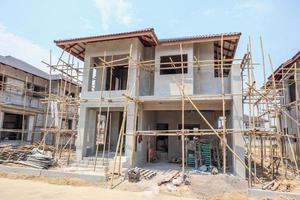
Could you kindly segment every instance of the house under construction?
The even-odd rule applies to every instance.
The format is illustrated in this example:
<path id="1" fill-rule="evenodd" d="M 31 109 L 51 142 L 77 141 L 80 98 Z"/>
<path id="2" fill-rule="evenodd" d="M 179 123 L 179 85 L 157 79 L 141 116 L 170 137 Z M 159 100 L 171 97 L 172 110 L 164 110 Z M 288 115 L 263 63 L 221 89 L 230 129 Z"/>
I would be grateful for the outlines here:
<path id="1" fill-rule="evenodd" d="M 49 74 L 23 61 L 11 56 L 0 56 L 0 126 L 0 142 L 4 142 L 8 143 L 12 142 L 31 143 L 43 141 L 46 144 L 58 144 L 56 134 L 48 130 L 55 128 L 63 129 L 74 130 L 77 125 L 77 106 L 69 106 L 68 111 L 68 115 L 56 116 L 53 113 L 47 112 L 47 101 L 45 101 L 49 95 L 49 90 L 51 90 L 51 96 L 69 96 L 69 98 L 74 98 L 78 96 L 80 87 L 72 82 L 62 78 L 61 74 Z M 57 109 L 61 104 L 52 102 L 52 107 Z M 59 143 L 65 144 L 67 139 L 62 139 Z"/>
<path id="2" fill-rule="evenodd" d="M 250 37 L 244 56 L 240 59 L 235 56 L 241 33 L 229 33 L 165 39 L 158 39 L 153 29 L 146 29 L 137 31 L 54 41 L 63 51 L 56 63 L 50 54 L 50 62 L 43 62 L 51 70 L 44 80 L 45 90 L 40 101 L 43 105 L 42 120 L 39 129 L 33 131 L 24 124 L 13 131 L 22 133 L 18 138 L 28 138 L 31 132 L 40 132 L 39 142 L 44 149 L 50 136 L 55 143 L 55 153 L 69 148 L 68 163 L 76 164 L 86 160 L 92 161 L 94 171 L 99 169 L 95 166 L 101 163 L 106 177 L 110 179 L 112 188 L 115 175 L 124 175 L 122 169 L 145 166 L 160 167 L 162 163 L 169 167 L 178 166 L 184 173 L 192 169 L 199 169 L 204 165 L 208 169 L 217 168 L 218 172 L 229 173 L 248 179 L 250 186 L 272 180 L 273 184 L 278 176 L 293 177 L 299 174 L 298 166 L 299 138 L 298 91 L 298 72 L 299 53 L 274 71 L 270 54 L 266 59 L 262 39 L 260 39 L 261 63 L 254 63 L 252 55 L 252 42 Z M 34 113 L 26 101 L 32 92 L 38 93 L 34 87 L 24 88 L 32 78 L 23 78 L 34 72 L 27 71 L 23 77 L 22 94 L 23 103 L 18 106 L 24 120 Z M 3 70 L 9 66 L 17 68 L 13 65 L 1 65 L 2 80 L 2 93 L 9 88 L 8 73 Z M 263 86 L 257 86 L 255 68 L 262 70 Z M 12 105 L 2 100 L 1 111 Z M 265 71 L 268 66 L 273 73 L 268 79 Z M 75 57 L 84 63 L 83 68 L 74 62 Z M 72 119 L 72 126 L 66 126 L 66 119 Z M 72 147 L 77 152 L 74 157 L 70 154 Z M 8 130 L 2 127 L 2 133 Z M 55 76 L 61 77 L 56 81 Z M 72 145 L 76 138 L 75 147 Z M 11 77 L 18 73 L 11 73 Z"/>
<path id="3" fill-rule="evenodd" d="M 300 63 L 300 52 L 297 52 L 292 58 L 283 63 L 269 76 L 267 81 L 264 86 L 267 90 L 271 90 L 275 89 L 277 96 L 280 96 L 279 103 L 283 111 L 278 114 L 280 119 L 280 126 L 284 136 L 288 136 L 288 140 L 283 141 L 283 153 L 289 157 L 293 157 L 293 153 L 295 156 L 295 160 L 300 161 L 300 148 L 299 135 L 300 137 L 299 126 L 300 119 L 299 112 L 299 107 L 300 77 L 299 73 Z M 291 144 L 292 148 L 289 147 Z"/>
<path id="4" fill-rule="evenodd" d="M 76 153 L 79 160 L 86 156 L 97 156 L 99 151 L 112 151 L 119 155 L 125 155 L 126 161 L 123 165 L 127 167 L 139 166 L 151 161 L 162 162 L 176 162 L 185 166 L 200 166 L 204 164 L 218 166 L 226 172 L 228 169 L 241 177 L 245 177 L 245 168 L 239 160 L 244 160 L 242 97 L 242 82 L 240 60 L 235 62 L 235 54 L 241 33 L 235 33 L 208 35 L 202 35 L 190 37 L 163 39 L 158 39 L 153 29 L 138 30 L 139 31 L 55 41 L 56 45 L 63 49 L 84 62 L 82 78 L 82 85 L 78 132 L 76 144 Z M 227 146 L 234 152 L 236 156 L 228 153 Z M 208 149 L 206 156 L 204 148 Z"/>

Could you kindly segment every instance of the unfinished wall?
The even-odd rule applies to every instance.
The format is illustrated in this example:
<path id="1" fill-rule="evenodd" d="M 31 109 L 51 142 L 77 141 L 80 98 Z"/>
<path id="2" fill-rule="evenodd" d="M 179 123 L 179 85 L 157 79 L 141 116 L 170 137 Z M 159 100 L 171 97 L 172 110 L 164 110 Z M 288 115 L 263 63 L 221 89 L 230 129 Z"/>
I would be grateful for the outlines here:
<path id="1" fill-rule="evenodd" d="M 209 94 L 221 94 L 222 90 L 222 82 L 221 77 L 214 77 L 214 62 L 213 64 L 214 56 L 214 47 L 213 42 L 209 42 L 211 43 L 205 43 L 195 44 L 193 45 L 194 49 L 193 50 L 194 56 L 200 61 L 200 67 L 196 64 L 194 64 L 195 67 L 193 68 L 194 72 L 194 79 L 193 83 L 194 87 L 194 94 L 206 95 Z M 225 93 L 229 93 L 231 92 L 230 81 L 230 74 L 228 77 L 224 77 L 224 85 Z M 208 62 L 201 62 L 202 61 L 210 61 Z M 206 66 L 201 66 L 201 64 L 204 65 Z"/>
<path id="2" fill-rule="evenodd" d="M 243 132 L 237 130 L 242 130 L 243 128 L 243 116 L 242 109 L 243 111 L 242 96 L 242 86 L 241 84 L 242 80 L 241 74 L 241 70 L 239 65 L 234 65 L 232 66 L 231 75 L 231 92 L 234 94 L 240 94 L 238 95 L 233 95 L 231 118 L 232 122 L 232 128 L 236 130 L 232 135 L 232 137 L 230 140 L 232 140 L 232 148 L 242 161 L 246 160 L 245 159 L 245 151 L 243 137 Z M 235 157 L 231 157 L 229 160 L 230 162 L 232 158 L 233 170 L 234 174 L 241 177 L 245 178 L 245 168 L 241 162 Z M 230 143 L 231 145 L 231 141 L 229 141 Z"/>
<path id="3" fill-rule="evenodd" d="M 155 49 L 155 66 L 154 91 L 154 95 L 157 96 L 181 95 L 180 90 L 177 85 L 176 80 L 180 85 L 181 83 L 181 73 L 179 74 L 165 74 L 161 75 L 160 72 L 160 58 L 161 56 L 165 56 L 180 55 L 180 46 L 178 45 L 174 45 L 172 46 L 157 46 Z M 183 45 L 182 48 L 182 54 L 187 54 L 188 64 L 187 71 L 188 72 L 184 74 L 185 94 L 189 95 L 193 94 L 193 63 L 192 65 L 193 59 L 193 45 L 187 44 L 189 45 Z"/>
<path id="4" fill-rule="evenodd" d="M 135 59 L 139 58 L 143 56 L 142 49 L 142 45 L 138 39 L 134 38 L 135 39 L 128 39 L 111 41 L 94 43 L 90 44 L 87 44 L 85 55 L 85 59 L 83 76 L 83 80 L 82 93 L 81 91 L 82 98 L 87 98 L 100 97 L 100 92 L 98 87 L 98 91 L 88 91 L 91 86 L 91 74 L 89 68 L 91 65 L 91 59 L 94 57 L 102 57 L 104 56 L 109 57 L 115 55 L 129 55 L 130 51 L 130 47 L 132 44 L 132 55 Z M 115 90 L 111 92 L 111 97 L 119 97 L 126 91 L 122 90 Z M 96 86 L 99 87 L 100 82 L 102 75 L 101 77 L 102 70 L 98 71 Z M 135 76 L 132 76 L 127 79 L 130 83 L 135 80 Z M 109 92 L 107 91 L 103 91 L 102 96 L 107 97 Z M 132 65 L 134 69 L 135 67 Z"/>
<path id="5" fill-rule="evenodd" d="M 149 95 L 154 95 L 154 75 L 155 73 L 153 69 L 153 66 L 149 65 L 144 65 L 144 67 L 140 69 L 140 81 L 139 88 L 140 96 Z M 155 58 L 155 48 L 153 47 L 144 47 L 144 56 L 143 60 L 154 60 Z"/>

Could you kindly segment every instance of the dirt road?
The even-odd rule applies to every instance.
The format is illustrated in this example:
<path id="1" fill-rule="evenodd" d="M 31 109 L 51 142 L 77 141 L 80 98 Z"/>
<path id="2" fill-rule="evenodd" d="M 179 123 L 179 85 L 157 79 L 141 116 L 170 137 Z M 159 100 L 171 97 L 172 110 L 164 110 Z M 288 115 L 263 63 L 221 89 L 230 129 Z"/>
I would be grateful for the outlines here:
<path id="1" fill-rule="evenodd" d="M 21 200 L 61 200 L 74 200 L 81 199 L 79 200 L 101 199 L 114 200 L 112 199 L 121 200 L 131 200 L 160 199 L 168 200 L 187 199 L 189 198 L 182 198 L 171 196 L 159 194 L 155 192 L 151 191 L 135 192 L 122 191 L 118 190 L 110 190 L 92 186 L 77 186 L 61 185 L 57 185 L 34 181 L 28 180 L 21 180 L 19 179 L 15 180 L 3 178 L 0 178 L 0 200 L 10 200 L 14 199 Z"/>

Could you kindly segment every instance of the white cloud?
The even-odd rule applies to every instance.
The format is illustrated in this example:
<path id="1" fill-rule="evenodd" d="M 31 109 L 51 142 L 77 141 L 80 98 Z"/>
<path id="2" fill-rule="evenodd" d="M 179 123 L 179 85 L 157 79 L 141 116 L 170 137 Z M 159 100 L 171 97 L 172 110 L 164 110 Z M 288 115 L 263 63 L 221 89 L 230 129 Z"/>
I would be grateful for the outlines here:
<path id="1" fill-rule="evenodd" d="M 46 69 L 48 68 L 40 61 L 49 59 L 49 51 L 47 50 L 27 39 L 17 35 L 11 32 L 7 29 L 7 27 L 0 23 L 0 55 L 4 56 L 9 55 L 10 55 L 17 58 L 22 60 L 47 72 L 50 70 Z"/>
<path id="2" fill-rule="evenodd" d="M 270 1 L 266 0 L 239 0 L 238 2 L 237 0 L 236 8 L 238 9 L 248 11 L 246 10 L 251 10 L 259 12 L 263 12 L 270 11 L 272 9 L 272 5 Z"/>
<path id="3" fill-rule="evenodd" d="M 93 30 L 96 28 L 93 26 L 92 25 L 89 19 L 88 19 L 84 17 L 80 17 L 79 19 L 81 23 L 80 24 L 81 29 L 88 30 Z"/>
<path id="4" fill-rule="evenodd" d="M 205 16 L 211 16 L 215 14 L 216 12 L 216 10 L 212 9 L 207 9 L 203 11 L 202 10 L 202 14 Z"/>
<path id="5" fill-rule="evenodd" d="M 132 3 L 128 0 L 94 0 L 97 9 L 100 11 L 102 28 L 106 31 L 110 28 L 110 24 L 117 23 L 121 25 L 128 26 L 132 24 L 135 20 L 134 16 L 134 12 Z"/>

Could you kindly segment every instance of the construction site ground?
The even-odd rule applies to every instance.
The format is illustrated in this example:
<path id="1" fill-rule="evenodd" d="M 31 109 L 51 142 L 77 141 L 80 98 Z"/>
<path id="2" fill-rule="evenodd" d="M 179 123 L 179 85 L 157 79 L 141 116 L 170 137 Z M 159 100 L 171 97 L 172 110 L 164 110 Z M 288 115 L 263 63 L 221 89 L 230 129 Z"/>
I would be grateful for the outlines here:
<path id="1" fill-rule="evenodd" d="M 12 173 L 0 173 L 0 186 L 1 200 L 20 199 L 28 199 L 32 200 L 39 199 L 62 199 L 66 200 L 71 199 L 95 199 L 95 197 L 99 197 L 107 199 L 120 199 L 121 196 L 123 200 L 144 199 L 198 199 L 208 200 L 225 199 L 231 199 L 235 200 L 242 199 L 269 199 L 271 198 L 251 197 L 247 195 L 247 185 L 246 181 L 234 176 L 220 174 L 218 175 L 205 175 L 191 174 L 191 185 L 182 185 L 177 187 L 169 183 L 158 186 L 157 181 L 161 178 L 162 174 L 161 173 L 149 180 L 144 179 L 137 183 L 131 183 L 123 179 L 116 179 L 114 189 L 107 189 L 107 183 L 103 182 L 92 183 L 81 179 L 72 178 L 54 177 L 31 176 Z M 290 199 L 278 196 L 276 199 Z"/>

